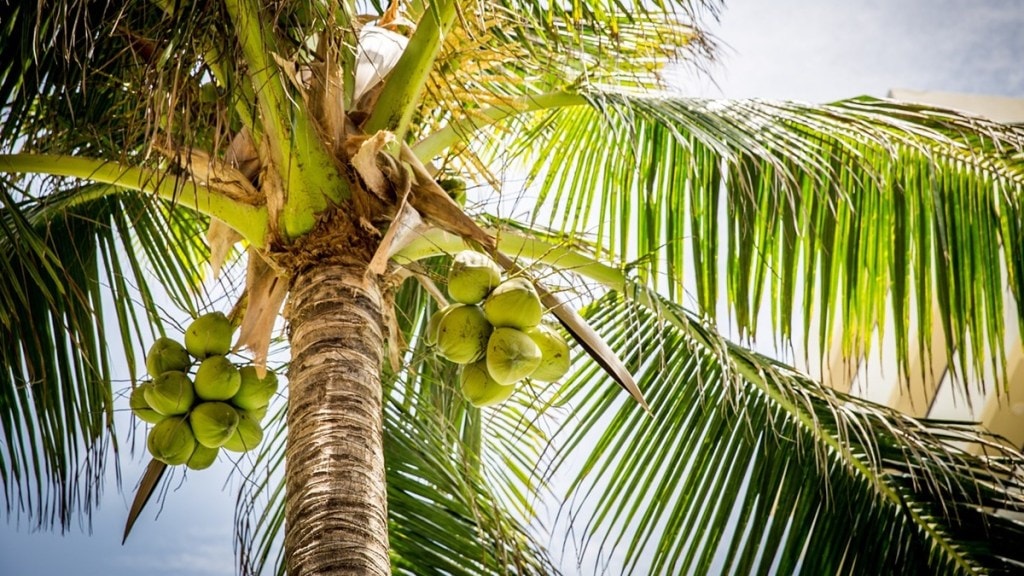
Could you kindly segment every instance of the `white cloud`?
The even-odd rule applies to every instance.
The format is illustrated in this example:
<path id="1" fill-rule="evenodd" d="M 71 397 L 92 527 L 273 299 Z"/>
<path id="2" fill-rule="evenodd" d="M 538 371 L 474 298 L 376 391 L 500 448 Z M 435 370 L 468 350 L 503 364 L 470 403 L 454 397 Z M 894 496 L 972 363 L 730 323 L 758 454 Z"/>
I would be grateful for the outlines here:
<path id="1" fill-rule="evenodd" d="M 988 93 L 1024 97 L 1024 72 L 1018 64 L 1024 52 L 1024 37 L 1017 32 L 1024 27 L 1024 12 L 1016 0 L 918 0 L 899 2 L 866 2 L 779 0 L 769 3 L 752 0 L 728 1 L 720 29 L 714 30 L 729 46 L 714 74 L 721 91 L 705 82 L 695 82 L 698 93 L 711 96 L 777 98 L 824 101 L 863 94 L 884 96 L 889 88 L 900 86 L 928 90 Z"/>

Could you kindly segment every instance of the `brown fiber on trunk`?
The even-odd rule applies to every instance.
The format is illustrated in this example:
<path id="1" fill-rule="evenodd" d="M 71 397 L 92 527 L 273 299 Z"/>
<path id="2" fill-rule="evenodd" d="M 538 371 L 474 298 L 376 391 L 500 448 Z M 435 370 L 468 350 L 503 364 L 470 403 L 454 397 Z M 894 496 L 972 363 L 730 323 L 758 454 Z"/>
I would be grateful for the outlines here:
<path id="1" fill-rule="evenodd" d="M 374 281 L 364 277 L 362 268 L 336 264 L 311 267 L 293 280 L 290 310 L 292 362 L 289 371 L 288 440 L 286 458 L 286 555 L 289 575 L 389 575 L 386 491 L 382 439 L 382 407 L 380 373 L 384 339 L 380 289 Z"/>

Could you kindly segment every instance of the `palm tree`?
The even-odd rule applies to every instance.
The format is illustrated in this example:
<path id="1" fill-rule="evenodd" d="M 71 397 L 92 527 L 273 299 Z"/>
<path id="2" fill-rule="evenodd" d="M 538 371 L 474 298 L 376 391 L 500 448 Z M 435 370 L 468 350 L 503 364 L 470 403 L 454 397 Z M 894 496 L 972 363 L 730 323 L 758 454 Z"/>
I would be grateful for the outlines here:
<path id="1" fill-rule="evenodd" d="M 279 313 L 287 319 L 287 408 L 272 419 L 238 501 L 239 570 L 300 574 L 553 573 L 558 570 L 533 520 L 541 494 L 564 487 L 562 511 L 588 550 L 622 550 L 625 571 L 660 573 L 1010 572 L 1021 567 L 1022 459 L 1017 451 L 969 423 L 919 420 L 832 390 L 714 330 L 721 302 L 744 335 L 754 335 L 764 305 L 782 342 L 804 333 L 804 355 L 824 354 L 834 331 L 854 359 L 870 346 L 873 327 L 892 313 L 902 373 L 910 370 L 911 342 L 926 343 L 932 321 L 943 323 L 944 346 L 961 374 L 980 373 L 986 357 L 1000 368 L 1003 290 L 1024 297 L 1023 131 L 972 116 L 865 97 L 825 105 L 689 99 L 667 90 L 660 75 L 669 62 L 705 63 L 715 50 L 700 24 L 720 8 L 713 2 L 634 3 L 406 2 L 404 12 L 321 1 L 133 2 L 123 6 L 68 0 L 9 6 L 2 22 L 0 279 L 0 470 L 7 510 L 62 529 L 98 505 L 95 489 L 121 432 L 113 429 L 115 364 L 139 374 L 138 349 L 163 332 L 160 292 L 193 316 L 213 306 L 200 286 L 206 261 L 223 268 L 234 317 L 241 323 L 238 343 L 259 363 L 266 363 Z M 499 409 L 473 409 L 457 391 L 457 367 L 437 358 L 421 334 L 441 303 L 448 254 L 469 247 L 487 252 L 565 301 L 554 308 L 576 343 L 574 371 L 558 384 L 527 383 Z M 451 198 L 470 182 L 465 209 Z"/>

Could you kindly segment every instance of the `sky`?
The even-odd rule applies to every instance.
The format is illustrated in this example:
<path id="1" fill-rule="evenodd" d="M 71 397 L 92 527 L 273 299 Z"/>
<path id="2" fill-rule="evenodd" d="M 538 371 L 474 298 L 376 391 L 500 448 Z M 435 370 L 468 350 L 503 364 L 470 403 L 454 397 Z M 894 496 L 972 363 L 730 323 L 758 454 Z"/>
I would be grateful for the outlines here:
<path id="1" fill-rule="evenodd" d="M 694 91 L 708 96 L 790 99 L 821 102 L 864 94 L 882 97 L 892 88 L 975 93 L 1024 97 L 1024 67 L 1019 66 L 1024 50 L 1024 37 L 1019 33 L 1024 23 L 1024 5 L 1018 0 L 903 0 L 898 2 L 869 0 L 859 2 L 792 0 L 759 1 L 739 0 L 727 3 L 716 34 L 725 47 L 720 63 L 711 70 L 717 89 L 708 82 L 694 82 Z"/>
<path id="2" fill-rule="evenodd" d="M 753 97 L 821 102 L 859 95 L 885 96 L 891 88 L 977 93 L 1024 98 L 1024 33 L 1024 3 L 1019 0 L 920 0 L 851 2 L 838 0 L 739 0 L 728 3 L 713 31 L 724 46 L 717 63 L 711 67 L 711 79 L 686 78 L 679 89 L 690 94 L 711 97 Z M 91 535 L 75 526 L 65 535 L 32 531 L 23 518 L 0 523 L 0 574 L 7 576 L 63 574 L 117 576 L 140 573 L 213 575 L 234 573 L 232 528 L 238 474 L 229 479 L 233 464 L 224 460 L 203 473 L 190 473 L 186 482 L 172 484 L 162 511 L 153 505 L 141 517 L 126 545 L 120 546 L 121 534 L 134 488 L 145 464 L 141 447 L 134 458 L 125 451 L 122 455 L 122 491 L 111 480 L 104 490 L 102 506 L 94 518 Z M 118 429 L 124 435 L 128 421 L 123 417 Z M 571 558 L 565 570 L 572 574 Z"/>

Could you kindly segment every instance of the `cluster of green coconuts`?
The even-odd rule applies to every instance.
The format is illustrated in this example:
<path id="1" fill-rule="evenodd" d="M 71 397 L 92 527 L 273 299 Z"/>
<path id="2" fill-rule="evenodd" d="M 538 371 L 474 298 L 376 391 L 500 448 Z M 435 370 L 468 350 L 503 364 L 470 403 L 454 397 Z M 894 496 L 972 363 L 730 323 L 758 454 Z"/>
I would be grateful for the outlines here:
<path id="1" fill-rule="evenodd" d="M 167 337 L 157 338 L 146 354 L 146 367 L 151 379 L 134 388 L 129 401 L 133 413 L 140 419 L 153 425 L 147 437 L 147 448 L 153 457 L 169 465 L 185 465 L 198 471 L 211 466 L 222 448 L 239 453 L 253 450 L 263 439 L 262 419 L 266 416 L 268 404 L 278 388 L 277 376 L 270 370 L 260 379 L 256 367 L 251 365 L 237 365 L 225 356 L 230 350 L 234 326 L 223 313 L 213 312 L 199 317 L 190 324 L 184 333 L 184 344 Z"/>
<path id="2" fill-rule="evenodd" d="M 570 369 L 571 359 L 568 344 L 556 330 L 542 323 L 544 308 L 534 287 L 526 278 L 514 277 L 502 281 L 500 268 L 486 255 L 468 249 L 455 255 L 448 274 L 448 294 L 455 302 L 438 311 L 429 319 L 425 338 L 443 358 L 461 365 L 460 382 L 461 391 L 468 401 L 479 407 L 494 405 L 507 400 L 515 390 L 517 383 L 526 378 L 549 382 L 559 379 Z"/>

